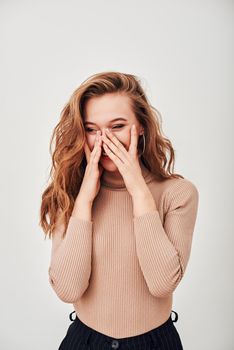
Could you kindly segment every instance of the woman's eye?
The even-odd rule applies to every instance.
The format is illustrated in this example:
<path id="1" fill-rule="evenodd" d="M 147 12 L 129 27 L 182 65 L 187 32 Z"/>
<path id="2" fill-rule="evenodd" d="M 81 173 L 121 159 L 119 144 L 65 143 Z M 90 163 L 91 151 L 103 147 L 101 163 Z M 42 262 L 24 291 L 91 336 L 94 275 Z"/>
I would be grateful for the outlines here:
<path id="1" fill-rule="evenodd" d="M 125 126 L 123 125 L 117 125 L 113 126 L 113 128 L 119 128 Z"/>
<path id="2" fill-rule="evenodd" d="M 87 128 L 84 129 L 88 132 L 97 131 L 95 129 Z M 113 129 L 120 128 L 124 126 L 125 125 L 117 125 L 113 126 Z"/>
<path id="3" fill-rule="evenodd" d="M 86 128 L 84 129 L 88 132 L 91 132 L 95 129 L 87 128 Z"/>

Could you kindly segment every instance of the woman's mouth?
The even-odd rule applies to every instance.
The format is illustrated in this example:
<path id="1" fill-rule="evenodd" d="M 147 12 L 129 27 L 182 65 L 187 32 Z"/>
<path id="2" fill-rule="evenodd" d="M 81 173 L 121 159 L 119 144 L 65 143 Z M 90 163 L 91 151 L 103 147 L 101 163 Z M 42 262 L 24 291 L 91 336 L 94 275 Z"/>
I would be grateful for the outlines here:
<path id="1" fill-rule="evenodd" d="M 110 157 L 104 152 L 102 152 L 101 158 L 104 159 L 110 159 Z"/>

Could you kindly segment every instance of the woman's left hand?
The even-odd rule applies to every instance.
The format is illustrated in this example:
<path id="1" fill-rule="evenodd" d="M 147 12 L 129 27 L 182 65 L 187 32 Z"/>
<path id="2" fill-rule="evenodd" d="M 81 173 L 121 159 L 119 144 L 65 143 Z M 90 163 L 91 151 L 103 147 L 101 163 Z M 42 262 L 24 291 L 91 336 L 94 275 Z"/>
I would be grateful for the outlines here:
<path id="1" fill-rule="evenodd" d="M 102 136 L 104 150 L 117 167 L 123 178 L 127 189 L 131 196 L 134 196 L 138 194 L 143 192 L 147 189 L 145 181 L 141 171 L 141 168 L 139 162 L 137 150 L 138 138 L 135 125 L 131 127 L 131 139 L 129 149 L 128 151 L 113 134 L 110 130 L 104 129 L 104 132 Z"/>

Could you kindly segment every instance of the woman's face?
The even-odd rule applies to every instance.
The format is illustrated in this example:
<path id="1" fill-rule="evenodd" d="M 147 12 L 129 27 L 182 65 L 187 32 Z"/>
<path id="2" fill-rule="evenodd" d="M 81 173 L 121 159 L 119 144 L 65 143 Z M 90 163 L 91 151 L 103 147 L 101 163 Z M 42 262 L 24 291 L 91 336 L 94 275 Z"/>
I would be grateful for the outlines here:
<path id="1" fill-rule="evenodd" d="M 129 99 L 126 95 L 121 95 L 117 93 L 109 93 L 102 96 L 89 99 L 86 104 L 85 109 L 85 115 L 84 124 L 87 143 L 91 151 L 93 150 L 95 142 L 96 131 L 100 130 L 102 135 L 104 128 L 109 128 L 128 151 L 131 140 L 131 128 L 132 124 L 135 124 L 138 135 L 143 133 L 143 129 L 130 108 Z M 103 158 L 101 155 L 100 162 L 104 169 L 113 172 L 118 171 L 118 168 L 110 158 Z M 101 151 L 104 151 L 103 146 Z"/>

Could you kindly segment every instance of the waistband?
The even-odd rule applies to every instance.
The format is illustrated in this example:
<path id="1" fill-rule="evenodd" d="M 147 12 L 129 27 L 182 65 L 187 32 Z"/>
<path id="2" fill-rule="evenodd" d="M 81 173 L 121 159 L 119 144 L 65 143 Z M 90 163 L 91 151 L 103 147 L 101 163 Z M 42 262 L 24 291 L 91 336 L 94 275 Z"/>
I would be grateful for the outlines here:
<path id="1" fill-rule="evenodd" d="M 164 323 L 157 327 L 147 332 L 134 336 L 123 338 L 115 338 L 104 334 L 90 327 L 82 322 L 78 317 L 75 311 L 71 312 L 69 315 L 70 320 L 73 321 L 77 328 L 77 331 L 81 333 L 84 340 L 87 343 L 90 336 L 94 336 L 95 339 L 99 338 L 101 341 L 114 344 L 113 343 L 114 340 L 120 344 L 123 343 L 128 343 L 128 345 L 131 343 L 140 343 L 144 344 L 148 339 L 150 337 L 152 337 L 154 342 L 155 343 L 162 332 L 169 331 L 174 327 L 173 323 L 178 321 L 178 314 L 176 311 L 172 310 L 170 315 L 168 319 Z M 175 314 L 175 318 L 172 320 L 172 312 Z M 75 318 L 71 318 L 73 313 L 75 313 Z"/>

